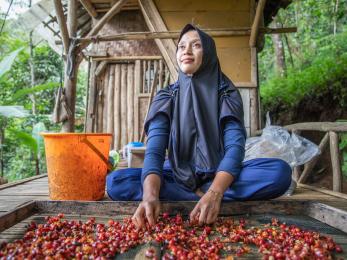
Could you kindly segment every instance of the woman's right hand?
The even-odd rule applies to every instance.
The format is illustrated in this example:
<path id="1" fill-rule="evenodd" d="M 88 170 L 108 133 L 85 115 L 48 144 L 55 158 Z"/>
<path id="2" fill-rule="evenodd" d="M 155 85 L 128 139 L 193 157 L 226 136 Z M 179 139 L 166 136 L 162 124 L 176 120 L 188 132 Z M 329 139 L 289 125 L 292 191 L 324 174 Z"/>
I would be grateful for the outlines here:
<path id="1" fill-rule="evenodd" d="M 144 198 L 142 202 L 139 205 L 135 213 L 132 218 L 132 219 L 134 223 L 138 229 L 145 227 L 145 221 L 147 218 L 147 220 L 151 226 L 155 224 L 158 217 L 160 213 L 160 209 L 161 205 L 159 199 L 154 197 L 150 198 Z"/>
<path id="2" fill-rule="evenodd" d="M 160 207 L 161 205 L 159 199 L 159 195 L 161 180 L 159 176 L 155 174 L 149 174 L 145 179 L 143 185 L 143 196 L 142 201 L 139 205 L 135 213 L 132 218 L 133 221 L 137 227 L 139 229 L 145 226 L 145 220 L 147 219 L 150 225 L 154 225 L 160 213 Z"/>

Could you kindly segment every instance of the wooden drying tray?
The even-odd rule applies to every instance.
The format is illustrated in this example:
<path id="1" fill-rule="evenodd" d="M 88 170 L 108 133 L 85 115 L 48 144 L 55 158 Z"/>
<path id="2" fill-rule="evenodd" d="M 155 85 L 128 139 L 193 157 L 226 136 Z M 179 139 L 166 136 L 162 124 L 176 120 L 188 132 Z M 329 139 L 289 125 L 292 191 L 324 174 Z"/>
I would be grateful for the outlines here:
<path id="1" fill-rule="evenodd" d="M 271 215 L 271 214 L 307 216 L 347 233 L 347 211 L 342 210 L 322 203 L 297 200 L 299 201 L 260 201 L 238 202 L 222 202 L 220 216 L 247 215 L 266 214 Z M 126 202 L 104 201 L 93 202 L 71 201 L 45 201 L 31 201 L 15 209 L 0 217 L 0 233 L 20 222 L 36 214 L 51 215 L 55 215 L 61 213 L 80 216 L 84 215 L 93 216 L 103 216 L 116 217 L 120 215 L 126 215 L 131 216 L 135 211 L 139 202 Z M 162 212 L 168 212 L 171 214 L 181 214 L 186 217 L 194 207 L 197 202 L 162 202 Z"/>

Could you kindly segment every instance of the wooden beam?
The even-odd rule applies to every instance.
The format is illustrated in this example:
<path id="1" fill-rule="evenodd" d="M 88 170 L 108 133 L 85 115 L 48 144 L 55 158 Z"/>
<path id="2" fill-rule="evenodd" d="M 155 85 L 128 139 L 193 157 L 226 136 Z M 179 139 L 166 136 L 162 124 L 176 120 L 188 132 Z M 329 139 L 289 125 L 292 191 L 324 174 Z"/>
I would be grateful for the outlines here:
<path id="1" fill-rule="evenodd" d="M 80 0 L 81 3 L 91 17 L 95 18 L 97 17 L 97 13 L 95 9 L 89 0 Z"/>
<path id="2" fill-rule="evenodd" d="M 313 185 L 308 185 L 300 183 L 298 183 L 298 187 L 300 187 L 316 191 L 333 196 L 340 198 L 346 199 L 347 201 L 347 194 L 341 193 L 342 192 L 337 192 L 322 188 L 311 186 Z"/>
<path id="3" fill-rule="evenodd" d="M 320 159 L 319 155 L 317 156 L 307 163 L 306 163 L 303 171 L 301 175 L 298 180 L 298 183 L 304 183 L 307 179 L 309 175 L 318 161 L 319 157 Z M 319 145 L 319 148 L 322 154 L 325 149 L 326 149 L 329 139 L 329 133 L 326 133 L 322 139 Z M 294 130 L 297 131 L 299 130 Z"/>
<path id="4" fill-rule="evenodd" d="M 65 55 L 67 54 L 69 46 L 69 36 L 66 21 L 61 0 L 54 0 L 54 3 L 56 15 L 60 29 L 64 50 Z"/>
<path id="5" fill-rule="evenodd" d="M 92 29 L 89 33 L 88 36 L 95 36 L 110 19 L 120 11 L 122 7 L 127 1 L 128 0 L 119 0 L 97 23 Z"/>
<path id="6" fill-rule="evenodd" d="M 259 31 L 259 25 L 261 21 L 263 15 L 263 11 L 266 3 L 266 0 L 260 0 L 258 3 L 256 13 L 252 27 L 250 39 L 249 43 L 250 47 L 255 47 Z"/>
<path id="7" fill-rule="evenodd" d="M 178 39 L 180 31 L 165 31 L 163 32 L 135 32 L 121 33 L 113 35 L 102 35 L 95 37 L 82 37 L 77 39 L 81 42 L 86 42 L 88 43 L 92 41 L 100 42 L 109 41 L 132 40 L 139 40 L 162 39 Z M 242 36 L 246 36 L 251 34 L 251 28 L 245 28 L 240 28 L 218 29 L 204 29 L 204 31 L 212 37 L 225 37 Z M 298 28 L 292 27 L 287 28 L 260 28 L 260 32 L 267 34 L 288 33 L 296 32 Z M 59 41 L 55 41 L 56 44 L 61 44 L 61 41 L 57 40 Z"/>
<path id="8" fill-rule="evenodd" d="M 127 1 L 128 0 L 120 0 L 115 4 L 114 4 L 110 10 L 103 16 L 91 30 L 88 34 L 87 37 L 93 37 L 97 35 L 104 25 L 118 13 Z M 83 50 L 90 42 L 85 42 L 81 44 L 79 48 L 79 51 Z"/>
<path id="9" fill-rule="evenodd" d="M 154 0 L 139 0 L 139 5 L 145 19 L 146 23 L 148 27 L 151 32 L 168 31 L 168 30 L 160 14 L 153 1 Z M 169 69 L 171 77 L 174 82 L 178 77 L 178 70 L 176 64 L 176 46 L 173 39 L 155 39 L 155 41 L 158 46 Z"/>
<path id="10" fill-rule="evenodd" d="M 339 138 L 337 133 L 333 131 L 329 131 L 330 143 L 330 149 L 331 161 L 333 173 L 333 191 L 337 192 L 341 192 L 342 190 L 342 176 L 340 160 L 339 155 Z"/>
<path id="11" fill-rule="evenodd" d="M 339 132 L 347 132 L 347 122 L 309 122 L 305 123 L 300 123 L 289 125 L 284 126 L 287 130 L 294 131 L 292 130 L 312 131 L 321 131 L 326 132 L 330 131 Z"/>
<path id="12" fill-rule="evenodd" d="M 68 3 L 68 10 L 67 21 L 69 37 L 72 38 L 72 37 L 76 37 L 77 31 L 77 17 L 78 4 L 77 0 L 69 0 Z"/>
<path id="13" fill-rule="evenodd" d="M 162 56 L 111 56 L 107 57 L 101 57 L 93 58 L 93 61 L 107 61 L 112 62 L 112 61 L 116 62 L 121 61 L 128 61 L 145 60 L 158 60 L 162 59 Z"/>

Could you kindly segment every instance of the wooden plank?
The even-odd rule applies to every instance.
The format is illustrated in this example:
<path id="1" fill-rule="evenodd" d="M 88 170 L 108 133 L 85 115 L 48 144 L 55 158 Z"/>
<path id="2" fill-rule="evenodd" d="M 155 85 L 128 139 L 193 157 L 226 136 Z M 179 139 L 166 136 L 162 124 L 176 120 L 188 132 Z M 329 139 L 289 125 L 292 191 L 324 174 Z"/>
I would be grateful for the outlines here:
<path id="1" fill-rule="evenodd" d="M 103 79 L 98 79 L 97 82 L 97 109 L 96 125 L 96 131 L 100 133 L 103 129 L 103 111 L 104 103 L 103 105 L 104 99 L 104 83 Z"/>
<path id="2" fill-rule="evenodd" d="M 300 183 L 304 183 L 307 179 L 309 175 L 312 171 L 318 161 L 320 157 L 319 155 L 317 156 L 307 163 L 305 165 L 304 170 L 301 175 L 298 181 Z M 319 150 L 320 150 L 322 154 L 323 152 L 327 147 L 329 139 L 329 133 L 326 133 L 322 139 L 319 145 Z M 297 130 L 293 130 L 293 132 L 295 131 L 299 131 Z"/>
<path id="3" fill-rule="evenodd" d="M 5 184 L 0 185 L 0 190 L 2 190 L 19 185 L 39 179 L 46 177 L 47 177 L 47 174 L 43 174 L 39 175 L 27 178 L 17 181 L 12 182 Z"/>
<path id="4" fill-rule="evenodd" d="M 263 14 L 264 9 L 266 2 L 266 0 L 260 0 L 257 5 L 256 12 L 254 20 L 252 27 L 250 39 L 249 44 L 251 48 L 256 46 L 257 39 L 259 31 L 259 27 Z"/>
<path id="5" fill-rule="evenodd" d="M 64 47 L 64 51 L 65 55 L 67 55 L 69 46 L 69 36 L 66 21 L 65 17 L 61 0 L 54 0 L 54 3 L 56 15 L 58 22 L 62 38 L 63 45 Z"/>
<path id="6" fill-rule="evenodd" d="M 121 149 L 121 65 L 116 63 L 115 67 L 115 71 L 114 100 L 114 149 L 118 150 Z"/>
<path id="7" fill-rule="evenodd" d="M 27 218 L 33 214 L 35 213 L 35 207 L 36 203 L 31 201 L 26 204 L 18 208 L 11 211 L 0 217 L 0 232 L 1 232 L 6 229 Z"/>
<path id="8" fill-rule="evenodd" d="M 145 93 L 147 81 L 146 76 L 147 78 L 147 62 L 144 60 L 142 60 L 143 67 L 142 65 L 143 71 L 142 75 L 143 77 L 142 84 L 142 88 L 140 92 L 141 93 Z"/>
<path id="9" fill-rule="evenodd" d="M 134 64 L 128 64 L 127 79 L 127 105 L 128 109 L 127 114 L 127 129 L 129 143 L 130 142 L 136 141 L 134 139 Z"/>
<path id="10" fill-rule="evenodd" d="M 135 141 L 139 141 L 139 103 L 138 96 L 140 92 L 140 90 L 142 86 L 142 75 L 141 62 L 140 60 L 136 60 L 135 62 L 134 75 L 134 119 L 134 139 Z"/>
<path id="11" fill-rule="evenodd" d="M 310 203 L 307 208 L 303 209 L 307 215 L 320 221 L 334 227 L 347 233 L 347 224 L 346 226 L 347 220 L 347 212 L 343 210 L 339 209 L 320 203 Z"/>
<path id="12" fill-rule="evenodd" d="M 342 174 L 340 161 L 339 154 L 339 138 L 337 133 L 333 131 L 329 131 L 330 143 L 330 151 L 331 159 L 333 174 L 333 191 L 337 192 L 341 192 L 342 190 Z"/>
<path id="13" fill-rule="evenodd" d="M 121 68 L 121 97 L 120 101 L 121 105 L 121 148 L 126 145 L 128 141 L 127 138 L 127 65 L 122 63 Z"/>
<path id="14" fill-rule="evenodd" d="M 80 0 L 81 3 L 91 17 L 95 18 L 97 17 L 97 13 L 95 9 L 89 0 Z"/>
<path id="15" fill-rule="evenodd" d="M 115 67 L 113 66 L 109 66 L 109 78 L 107 92 L 107 127 L 106 132 L 109 133 L 114 133 L 114 95 L 115 75 Z M 112 140 L 111 148 L 112 147 L 113 147 L 114 140 Z"/>
<path id="16" fill-rule="evenodd" d="M 155 5 L 153 0 L 139 0 L 139 4 L 147 25 L 150 31 L 154 32 L 159 31 L 168 31 L 168 30 Z M 162 54 L 165 61 L 170 71 L 170 74 L 173 80 L 175 80 L 178 78 L 178 74 L 176 64 L 176 47 L 174 41 L 171 39 L 155 39 L 155 41 Z"/>

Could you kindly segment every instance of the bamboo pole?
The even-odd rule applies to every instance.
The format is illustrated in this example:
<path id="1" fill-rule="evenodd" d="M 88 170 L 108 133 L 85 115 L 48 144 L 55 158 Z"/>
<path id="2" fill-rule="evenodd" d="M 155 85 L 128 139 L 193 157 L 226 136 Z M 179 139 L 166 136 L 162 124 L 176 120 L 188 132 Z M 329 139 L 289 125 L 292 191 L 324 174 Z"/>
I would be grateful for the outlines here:
<path id="1" fill-rule="evenodd" d="M 142 88 L 140 92 L 141 93 L 145 93 L 146 86 L 146 82 L 147 68 L 147 62 L 144 60 L 142 60 L 143 67 L 142 65 L 143 71 L 142 75 L 143 77 L 142 84 Z"/>
<path id="2" fill-rule="evenodd" d="M 261 21 L 263 15 L 263 11 L 266 3 L 266 0 L 260 0 L 258 3 L 254 20 L 251 31 L 251 34 L 249 42 L 250 47 L 255 47 L 259 31 L 259 25 Z"/>
<path id="3" fill-rule="evenodd" d="M 342 177 L 340 160 L 339 155 L 339 138 L 337 133 L 332 131 L 329 132 L 330 142 L 330 149 L 331 159 L 333 174 L 333 191 L 337 192 L 341 192 L 342 188 Z"/>
<path id="4" fill-rule="evenodd" d="M 121 101 L 120 99 L 121 105 L 121 147 L 122 147 L 127 144 L 127 66 L 126 64 L 122 64 L 121 67 Z"/>
<path id="5" fill-rule="evenodd" d="M 95 76 L 98 77 L 103 73 L 106 68 L 108 64 L 108 62 L 107 61 L 104 61 L 100 62 L 100 63 L 95 70 Z M 94 71 L 93 72 L 94 74 Z"/>
<path id="6" fill-rule="evenodd" d="M 98 79 L 97 82 L 98 87 L 97 106 L 97 114 L 96 127 L 96 131 L 98 132 L 102 132 L 103 130 L 103 109 L 104 103 L 103 105 L 104 100 L 103 95 L 104 97 L 103 88 L 103 81 L 102 79 Z"/>
<path id="7" fill-rule="evenodd" d="M 79 41 L 83 43 L 88 43 L 92 41 L 106 42 L 109 41 L 134 40 L 141 40 L 164 39 L 178 39 L 179 35 L 180 35 L 180 31 L 160 31 L 156 32 L 133 32 L 121 33 L 113 35 L 102 35 L 94 37 L 85 36 L 87 37 L 78 38 Z M 205 29 L 204 31 L 212 37 L 223 37 L 244 36 L 251 35 L 251 28 L 237 28 L 233 29 Z M 288 28 L 260 28 L 259 31 L 261 33 L 268 34 L 291 33 L 297 32 L 297 27 L 290 27 Z M 58 45 L 61 41 L 57 41 Z"/>
<path id="8" fill-rule="evenodd" d="M 69 36 L 66 21 L 61 0 L 54 0 L 54 3 L 56 15 L 60 29 L 64 50 L 65 55 L 66 55 L 69 47 Z"/>
<path id="9" fill-rule="evenodd" d="M 148 104 L 145 118 L 144 119 L 145 121 L 147 117 L 149 112 L 150 106 L 152 102 L 152 100 L 154 96 L 155 91 L 155 87 L 158 83 L 158 70 L 156 67 L 154 74 L 154 78 L 152 82 L 151 89 L 151 91 L 150 96 L 148 100 Z M 142 129 L 141 133 L 140 142 L 144 142 L 145 134 L 144 123 Z"/>
<path id="10" fill-rule="evenodd" d="M 117 62 L 129 61 L 144 60 L 158 60 L 162 59 L 162 56 L 111 56 L 107 57 L 100 57 L 94 58 L 91 60 L 96 61 L 100 61 Z"/>
<path id="11" fill-rule="evenodd" d="M 102 116 L 102 131 L 104 134 L 107 130 L 108 121 L 107 118 L 107 113 L 108 99 L 107 94 L 109 90 L 108 91 L 110 76 L 110 71 L 109 69 L 105 71 L 102 78 L 103 82 L 102 87 L 103 85 L 103 94 L 102 99 L 103 97 Z"/>
<path id="12" fill-rule="evenodd" d="M 134 140 L 139 141 L 139 119 L 140 121 L 139 112 L 139 96 L 140 90 L 142 86 L 142 75 L 141 64 L 141 60 L 137 60 L 135 61 L 134 78 L 134 93 L 135 91 L 134 98 Z"/>
<path id="13" fill-rule="evenodd" d="M 106 132 L 109 133 L 113 133 L 114 131 L 114 115 L 113 117 L 114 111 L 114 95 L 115 75 L 115 68 L 112 64 L 110 67 L 109 65 L 109 78 L 107 92 L 107 127 Z M 114 139 L 112 142 L 112 146 L 113 148 Z"/>
<path id="14" fill-rule="evenodd" d="M 91 17 L 95 18 L 97 17 L 97 13 L 95 9 L 89 0 L 80 0 L 81 3 Z"/>
<path id="15" fill-rule="evenodd" d="M 163 88 L 163 82 L 164 68 L 164 64 L 162 60 L 159 60 L 159 88 L 158 90 Z"/>
<path id="16" fill-rule="evenodd" d="M 128 64 L 127 79 L 127 108 L 128 106 L 127 113 L 127 123 L 128 141 L 130 142 L 134 141 L 134 65 L 132 64 Z"/>
<path id="17" fill-rule="evenodd" d="M 97 91 L 96 89 L 95 74 L 93 73 L 97 65 L 97 62 L 93 61 L 91 64 L 91 68 L 90 69 L 91 71 L 89 81 L 89 83 L 88 108 L 87 113 L 86 132 L 94 132 L 94 127 L 93 129 L 95 118 L 95 113 L 96 95 Z"/>
<path id="18" fill-rule="evenodd" d="M 114 149 L 118 150 L 121 149 L 121 143 L 120 145 L 121 139 L 121 105 L 120 107 L 121 101 L 121 65 L 116 63 L 115 68 L 115 75 L 114 96 Z"/>

